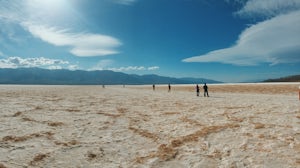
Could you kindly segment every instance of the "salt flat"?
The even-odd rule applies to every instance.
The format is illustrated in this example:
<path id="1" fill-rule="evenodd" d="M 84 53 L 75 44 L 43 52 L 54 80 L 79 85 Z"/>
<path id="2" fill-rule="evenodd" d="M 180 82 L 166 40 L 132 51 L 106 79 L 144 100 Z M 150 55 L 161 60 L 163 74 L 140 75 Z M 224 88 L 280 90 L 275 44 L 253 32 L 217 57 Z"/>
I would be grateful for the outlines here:
<path id="1" fill-rule="evenodd" d="M 167 92 L 167 86 L 159 85 L 154 92 L 151 86 L 109 86 L 104 87 L 100 86 L 40 86 L 4 85 L 0 86 L 0 120 L 1 124 L 0 133 L 0 167 L 122 167 L 189 167 L 193 168 L 204 167 L 273 167 L 289 167 L 293 168 L 300 167 L 300 102 L 298 98 L 298 83 L 291 84 L 221 85 L 209 85 L 210 97 L 201 96 L 197 98 L 193 85 L 173 86 L 171 92 Z"/>

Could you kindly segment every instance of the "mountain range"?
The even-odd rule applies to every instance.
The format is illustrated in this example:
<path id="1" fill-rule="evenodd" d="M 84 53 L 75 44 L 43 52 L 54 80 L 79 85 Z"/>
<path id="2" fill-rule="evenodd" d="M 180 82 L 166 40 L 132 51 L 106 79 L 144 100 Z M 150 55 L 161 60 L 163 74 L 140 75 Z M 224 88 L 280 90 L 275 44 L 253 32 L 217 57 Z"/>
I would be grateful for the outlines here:
<path id="1" fill-rule="evenodd" d="M 292 75 L 294 76 L 281 77 L 281 78 L 274 79 L 270 79 L 263 81 L 266 82 L 300 82 L 300 75 Z"/>
<path id="2" fill-rule="evenodd" d="M 128 74 L 124 73 L 105 70 L 99 71 L 90 71 L 76 70 L 74 71 L 62 69 L 56 70 L 52 70 L 37 68 L 22 68 L 12 69 L 4 68 L 0 70 L 0 84 L 36 84 L 59 85 L 115 85 L 120 84 L 124 85 L 155 84 L 169 84 L 167 83 L 176 84 L 184 84 L 219 83 L 223 82 L 208 79 L 200 78 L 177 78 L 161 76 L 156 75 L 152 74 L 148 75 L 142 75 Z"/>

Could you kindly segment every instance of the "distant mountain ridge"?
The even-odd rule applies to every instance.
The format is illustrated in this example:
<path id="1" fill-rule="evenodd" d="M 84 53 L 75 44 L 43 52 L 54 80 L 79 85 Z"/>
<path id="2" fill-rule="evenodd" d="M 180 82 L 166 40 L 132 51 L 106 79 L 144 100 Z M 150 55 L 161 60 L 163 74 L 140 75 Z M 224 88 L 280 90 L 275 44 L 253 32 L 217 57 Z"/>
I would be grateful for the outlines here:
<path id="1" fill-rule="evenodd" d="M 169 83 L 174 84 L 180 84 L 213 83 L 223 83 L 221 82 L 208 79 L 200 78 L 176 78 L 160 76 L 152 74 L 150 75 L 136 75 L 119 72 L 110 71 L 106 70 L 100 71 L 88 71 L 78 70 L 72 71 L 63 69 L 57 70 L 52 70 L 37 68 L 19 68 L 15 69 L 0 69 L 0 84 L 38 84 L 61 85 L 96 85 L 101 84 L 109 85 L 124 84 L 128 85 L 151 84 L 165 84 Z"/>
<path id="2" fill-rule="evenodd" d="M 274 79 L 270 79 L 263 81 L 266 82 L 300 82 L 300 75 L 292 75 L 294 76 L 290 76 Z"/>

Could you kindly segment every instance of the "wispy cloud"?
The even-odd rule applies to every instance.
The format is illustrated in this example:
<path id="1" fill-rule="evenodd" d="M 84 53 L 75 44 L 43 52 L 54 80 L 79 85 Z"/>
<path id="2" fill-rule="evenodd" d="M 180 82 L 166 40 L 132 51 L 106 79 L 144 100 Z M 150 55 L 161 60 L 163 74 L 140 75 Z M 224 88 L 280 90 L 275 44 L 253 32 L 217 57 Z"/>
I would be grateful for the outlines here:
<path id="1" fill-rule="evenodd" d="M 103 35 L 99 34 L 83 33 L 74 33 L 67 29 L 58 29 L 54 27 L 50 27 L 43 25 L 39 25 L 29 22 L 24 22 L 22 25 L 34 36 L 44 41 L 57 46 L 67 46 L 71 47 L 71 53 L 77 56 L 102 56 L 114 54 L 118 53 L 118 51 L 114 49 L 120 45 L 122 43 L 117 39 L 110 36 Z"/>
<path id="2" fill-rule="evenodd" d="M 78 65 L 69 65 L 67 69 L 72 70 L 79 70 L 80 69 Z"/>
<path id="3" fill-rule="evenodd" d="M 287 14 L 282 14 L 280 13 L 276 16 L 251 26 L 243 31 L 240 35 L 235 45 L 227 48 L 212 51 L 205 54 L 184 59 L 183 62 L 217 62 L 237 65 L 244 66 L 250 66 L 257 65 L 261 63 L 277 64 L 282 63 L 289 63 L 300 62 L 300 40 L 299 36 L 300 32 L 300 10 L 292 11 Z M 262 1 L 250 0 L 251 3 L 257 2 L 257 4 Z M 252 11 L 255 11 L 259 9 L 259 7 L 253 7 Z M 273 0 L 275 4 L 279 5 L 276 0 Z M 272 9 L 272 5 L 267 9 Z M 293 2 L 288 0 L 287 2 Z M 265 1 L 272 2 L 267 0 Z"/>
<path id="4" fill-rule="evenodd" d="M 43 1 L 32 0 L 28 0 L 20 1 L 13 0 L 11 1 L 0 1 L 0 23 L 3 24 L 11 23 L 20 25 L 22 28 L 30 33 L 35 37 L 40 39 L 50 44 L 57 46 L 66 46 L 69 48 L 69 52 L 76 56 L 86 57 L 87 56 L 103 56 L 115 54 L 120 52 L 116 49 L 122 44 L 118 39 L 111 36 L 95 33 L 90 33 L 87 29 L 83 32 L 78 32 L 74 31 L 68 27 L 61 25 L 57 26 L 54 19 L 53 24 L 51 21 L 52 14 L 48 11 L 46 13 L 40 10 L 44 9 L 41 5 L 48 5 Z M 48 20 L 46 25 L 45 20 Z"/>
<path id="5" fill-rule="evenodd" d="M 242 9 L 234 13 L 242 17 L 252 18 L 255 17 L 259 17 L 268 18 L 276 16 L 280 14 L 284 14 L 288 13 L 292 11 L 295 11 L 300 9 L 300 1 L 298 0 L 250 0 L 245 3 L 245 4 Z"/>
<path id="6" fill-rule="evenodd" d="M 49 69 L 54 69 L 55 66 L 56 68 L 57 70 L 59 66 L 61 70 L 62 66 L 63 65 L 69 65 L 69 63 L 70 62 L 57 59 L 50 59 L 42 57 L 36 58 L 29 58 L 13 57 L 9 57 L 5 59 L 0 59 L 0 68 L 13 68 L 28 67 L 26 68 L 33 67 L 43 67 Z"/>
<path id="7" fill-rule="evenodd" d="M 129 66 L 127 67 L 111 68 L 107 68 L 107 70 L 118 71 L 122 72 L 123 71 L 152 71 L 157 70 L 160 68 L 157 66 L 148 67 L 140 66 Z"/>
<path id="8" fill-rule="evenodd" d="M 112 68 L 108 68 L 108 70 L 117 71 L 138 71 L 145 70 L 147 69 L 143 66 L 129 66 L 127 67 Z"/>
<path id="9" fill-rule="evenodd" d="M 159 70 L 160 67 L 158 66 L 154 66 L 146 68 L 151 71 L 155 70 Z"/>
<path id="10" fill-rule="evenodd" d="M 138 0 L 113 0 L 115 3 L 125 5 L 130 5 L 137 1 Z"/>
<path id="11" fill-rule="evenodd" d="M 49 66 L 48 69 L 53 70 L 63 69 L 63 67 L 58 65 L 51 65 L 53 66 Z"/>
<path id="12" fill-rule="evenodd" d="M 108 70 L 121 72 L 126 71 L 154 71 L 159 69 L 159 66 L 152 66 L 148 67 L 142 66 L 129 66 L 117 67 L 113 67 L 114 61 L 115 60 L 107 59 L 102 59 L 104 60 L 100 60 L 95 66 L 88 70 L 94 71 L 92 70 Z"/>
<path id="13" fill-rule="evenodd" d="M 88 69 L 92 71 L 95 70 L 103 70 L 110 66 L 112 66 L 112 65 L 114 62 L 114 60 L 108 59 L 105 59 L 101 60 L 94 66 L 90 69 Z"/>

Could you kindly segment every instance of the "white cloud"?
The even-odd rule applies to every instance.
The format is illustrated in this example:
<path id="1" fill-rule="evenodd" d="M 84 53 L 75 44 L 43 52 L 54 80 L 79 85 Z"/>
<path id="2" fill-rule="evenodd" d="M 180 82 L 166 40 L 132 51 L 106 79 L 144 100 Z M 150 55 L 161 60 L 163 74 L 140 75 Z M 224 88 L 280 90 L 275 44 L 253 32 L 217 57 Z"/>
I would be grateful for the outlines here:
<path id="1" fill-rule="evenodd" d="M 127 67 L 113 68 L 108 68 L 108 70 L 117 71 L 138 71 L 145 70 L 147 69 L 143 66 L 129 66 Z"/>
<path id="2" fill-rule="evenodd" d="M 256 24 L 251 26 L 243 31 L 240 35 L 235 45 L 227 48 L 212 51 L 205 54 L 189 58 L 182 60 L 185 62 L 217 62 L 237 65 L 244 66 L 244 65 L 249 66 L 257 65 L 261 63 L 277 64 L 282 63 L 291 63 L 300 62 L 300 40 L 299 36 L 300 32 L 300 10 L 294 11 L 287 14 L 281 14 L 265 21 Z M 274 1 L 275 4 L 278 1 Z M 248 2 L 255 1 L 251 0 Z"/>
<path id="3" fill-rule="evenodd" d="M 127 67 L 111 68 L 104 68 L 108 70 L 123 72 L 121 71 L 152 71 L 157 70 L 160 68 L 157 66 L 148 67 L 140 66 L 127 66 Z"/>
<path id="4" fill-rule="evenodd" d="M 0 30 L 6 31 L 2 27 L 9 24 L 14 25 L 19 25 L 35 37 L 40 39 L 50 44 L 57 46 L 65 46 L 69 48 L 69 52 L 76 56 L 86 57 L 87 56 L 103 56 L 115 54 L 119 53 L 116 48 L 120 46 L 121 42 L 117 39 L 113 37 L 106 35 L 91 33 L 87 31 L 82 32 L 78 32 L 72 31 L 69 27 L 65 27 L 66 23 L 58 24 L 59 16 L 64 16 L 67 18 L 65 14 L 71 15 L 66 12 L 71 12 L 72 10 L 65 11 L 62 9 L 68 9 L 66 5 L 68 4 L 67 1 L 57 0 L 56 1 L 50 0 L 45 1 L 33 0 L 25 0 L 23 1 L 13 0 L 10 1 L 0 1 L 0 24 L 4 24 L 0 28 Z M 57 11 L 59 6 L 61 8 L 64 6 L 64 8 Z M 57 7 L 51 6 L 49 7 L 49 5 L 54 5 Z M 69 18 L 75 18 L 70 16 L 69 16 Z M 7 30 L 14 30 L 12 29 L 6 29 Z M 6 37 L 9 39 L 11 37 Z M 126 2 L 129 3 L 130 1 Z"/>
<path id="5" fill-rule="evenodd" d="M 50 27 L 43 25 L 39 25 L 29 22 L 24 22 L 22 25 L 33 35 L 38 38 L 44 41 L 57 46 L 67 46 L 71 47 L 71 53 L 77 56 L 102 56 L 114 54 L 119 53 L 114 49 L 122 44 L 118 39 L 109 36 L 97 34 L 83 33 L 73 33 L 69 31 L 71 30 L 65 29 L 60 30 L 54 27 Z"/>
<path id="6" fill-rule="evenodd" d="M 95 66 L 90 69 L 91 71 L 96 70 L 103 70 L 110 66 L 114 63 L 114 61 L 109 59 L 105 59 L 100 61 L 95 65 Z"/>
<path id="7" fill-rule="evenodd" d="M 50 66 L 46 69 L 55 70 L 63 69 L 63 67 L 61 66 L 55 65 L 51 65 L 53 66 Z"/>
<path id="8" fill-rule="evenodd" d="M 0 60 L 0 68 L 16 68 L 16 66 L 15 66 L 11 63 L 5 62 L 7 61 Z"/>
<path id="9" fill-rule="evenodd" d="M 114 2 L 119 4 L 126 5 L 130 5 L 137 1 L 138 0 L 114 0 Z"/>
<path id="10" fill-rule="evenodd" d="M 62 65 L 70 64 L 68 63 L 70 62 L 56 59 L 50 59 L 42 57 L 36 58 L 27 58 L 13 57 L 9 57 L 5 59 L 0 59 L 0 68 L 10 68 L 29 67 L 46 67 L 52 69 L 54 68 L 52 67 L 59 67 Z"/>
<path id="11" fill-rule="evenodd" d="M 151 71 L 156 70 L 160 69 L 159 68 L 159 66 L 154 66 L 146 68 Z"/>
<path id="12" fill-rule="evenodd" d="M 280 14 L 284 14 L 288 13 L 292 11 L 299 10 L 300 8 L 300 1 L 298 0 L 250 0 L 246 2 L 242 9 L 235 13 L 238 15 L 244 17 L 265 17 L 267 18 L 276 16 Z"/>
<path id="13" fill-rule="evenodd" d="M 124 67 L 126 66 L 115 68 L 117 67 L 112 67 L 113 63 L 114 65 L 114 60 L 108 59 L 104 59 L 100 61 L 95 65 L 95 66 L 88 70 L 94 71 L 92 70 L 108 70 L 121 72 L 124 71 L 151 71 L 158 70 L 159 68 L 159 66 L 153 66 L 149 67 L 141 66 L 130 66 Z"/>
<path id="14" fill-rule="evenodd" d="M 79 70 L 80 69 L 78 65 L 69 65 L 68 68 L 70 70 Z"/>

